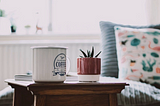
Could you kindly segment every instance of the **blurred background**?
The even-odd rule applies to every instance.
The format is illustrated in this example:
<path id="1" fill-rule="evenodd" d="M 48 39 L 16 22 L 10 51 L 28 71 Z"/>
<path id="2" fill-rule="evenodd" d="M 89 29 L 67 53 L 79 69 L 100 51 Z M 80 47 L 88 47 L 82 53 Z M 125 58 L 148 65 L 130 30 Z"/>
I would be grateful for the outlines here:
<path id="1" fill-rule="evenodd" d="M 160 24 L 160 0 L 0 0 L 0 63 L 0 90 L 8 85 L 3 80 L 13 78 L 15 74 L 24 74 L 28 72 L 32 72 L 32 60 L 31 62 L 32 55 L 32 51 L 29 47 L 36 46 L 50 45 L 53 46 L 64 46 L 68 47 L 67 55 L 70 58 L 71 64 L 70 72 L 76 72 L 76 60 L 81 54 L 79 49 L 90 50 L 93 45 L 95 48 L 95 53 L 98 53 L 101 49 L 101 34 L 99 26 L 99 21 L 109 21 L 115 23 L 121 24 L 136 25 L 143 25 Z"/>

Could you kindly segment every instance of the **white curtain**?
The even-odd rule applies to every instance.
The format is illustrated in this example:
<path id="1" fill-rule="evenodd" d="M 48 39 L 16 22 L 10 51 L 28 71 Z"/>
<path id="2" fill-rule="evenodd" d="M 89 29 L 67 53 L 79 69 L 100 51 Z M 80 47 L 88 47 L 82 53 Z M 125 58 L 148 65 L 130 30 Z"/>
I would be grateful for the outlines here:
<path id="1" fill-rule="evenodd" d="M 147 20 L 148 24 L 160 24 L 160 0 L 145 0 L 148 2 L 146 2 L 147 16 Z"/>
<path id="2" fill-rule="evenodd" d="M 146 9 L 146 4 L 147 0 L 52 0 L 52 9 L 53 9 L 52 13 L 52 17 L 53 33 L 74 34 L 83 34 L 81 33 L 90 34 L 98 34 L 100 33 L 99 26 L 99 21 L 110 21 L 116 23 L 126 24 L 135 25 L 144 25 L 148 24 L 147 20 Z"/>

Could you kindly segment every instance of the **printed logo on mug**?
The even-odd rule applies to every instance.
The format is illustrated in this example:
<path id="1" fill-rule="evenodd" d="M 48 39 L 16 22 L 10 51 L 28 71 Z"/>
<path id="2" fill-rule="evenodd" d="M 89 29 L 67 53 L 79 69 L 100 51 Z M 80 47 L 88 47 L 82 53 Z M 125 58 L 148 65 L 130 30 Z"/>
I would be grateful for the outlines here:
<path id="1" fill-rule="evenodd" d="M 58 73 L 60 76 L 64 76 L 66 73 L 66 55 L 63 53 L 59 53 L 61 54 L 58 54 L 54 60 L 53 64 L 54 68 L 55 69 L 51 72 L 53 72 L 53 76 L 56 76 Z"/>
<path id="2" fill-rule="evenodd" d="M 66 52 L 67 48 L 65 47 L 42 46 L 37 46 L 35 47 L 31 47 L 32 49 L 33 57 L 32 61 L 33 59 L 33 80 L 36 82 L 62 82 L 66 80 L 66 60 L 67 60 L 66 56 Z M 69 71 L 68 69 L 67 72 Z"/>

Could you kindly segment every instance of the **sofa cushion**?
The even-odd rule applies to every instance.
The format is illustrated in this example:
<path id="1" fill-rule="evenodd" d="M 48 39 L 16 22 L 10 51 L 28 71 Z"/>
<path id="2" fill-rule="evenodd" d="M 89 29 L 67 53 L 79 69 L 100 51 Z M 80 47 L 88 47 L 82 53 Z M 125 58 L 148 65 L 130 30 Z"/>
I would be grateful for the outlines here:
<path id="1" fill-rule="evenodd" d="M 13 99 L 13 95 L 14 89 L 13 90 L 10 86 L 8 87 L 7 87 L 0 91 L 0 106 L 12 106 Z"/>
<path id="2" fill-rule="evenodd" d="M 126 25 L 118 24 L 110 22 L 104 21 L 100 21 L 99 26 L 100 24 L 101 34 L 101 47 L 102 51 L 101 58 L 101 76 L 105 76 L 118 77 L 118 66 L 116 50 L 116 42 L 115 37 L 114 26 L 119 26 L 133 28 L 153 28 L 160 29 L 160 23 L 159 25 L 143 26 L 136 26 Z"/>
<path id="3" fill-rule="evenodd" d="M 120 92 L 122 93 L 118 93 L 117 96 L 118 102 L 118 106 L 159 106 L 160 102 L 160 89 L 158 89 L 153 86 L 149 84 L 139 82 L 130 80 L 122 80 L 112 77 L 100 77 L 100 79 L 103 83 L 103 81 L 106 82 L 106 81 L 111 82 L 125 82 L 129 84 L 129 86 L 125 86 L 125 88 Z"/>
<path id="4" fill-rule="evenodd" d="M 119 78 L 124 79 L 147 82 L 152 84 L 153 83 L 160 83 L 160 39 L 160 30 L 156 29 L 149 28 L 141 29 L 137 29 L 121 27 L 117 26 L 119 27 L 115 27 L 116 43 L 117 49 L 117 53 L 119 69 Z"/>

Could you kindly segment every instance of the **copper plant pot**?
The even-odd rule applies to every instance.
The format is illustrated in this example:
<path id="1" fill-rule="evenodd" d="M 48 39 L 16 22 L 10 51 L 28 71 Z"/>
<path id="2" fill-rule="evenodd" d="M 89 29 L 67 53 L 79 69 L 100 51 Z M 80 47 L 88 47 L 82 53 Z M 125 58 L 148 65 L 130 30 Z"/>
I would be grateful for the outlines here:
<path id="1" fill-rule="evenodd" d="M 89 58 L 77 58 L 77 72 L 79 81 L 99 81 L 99 78 L 101 70 L 101 58 L 91 58 L 87 57 Z"/>

